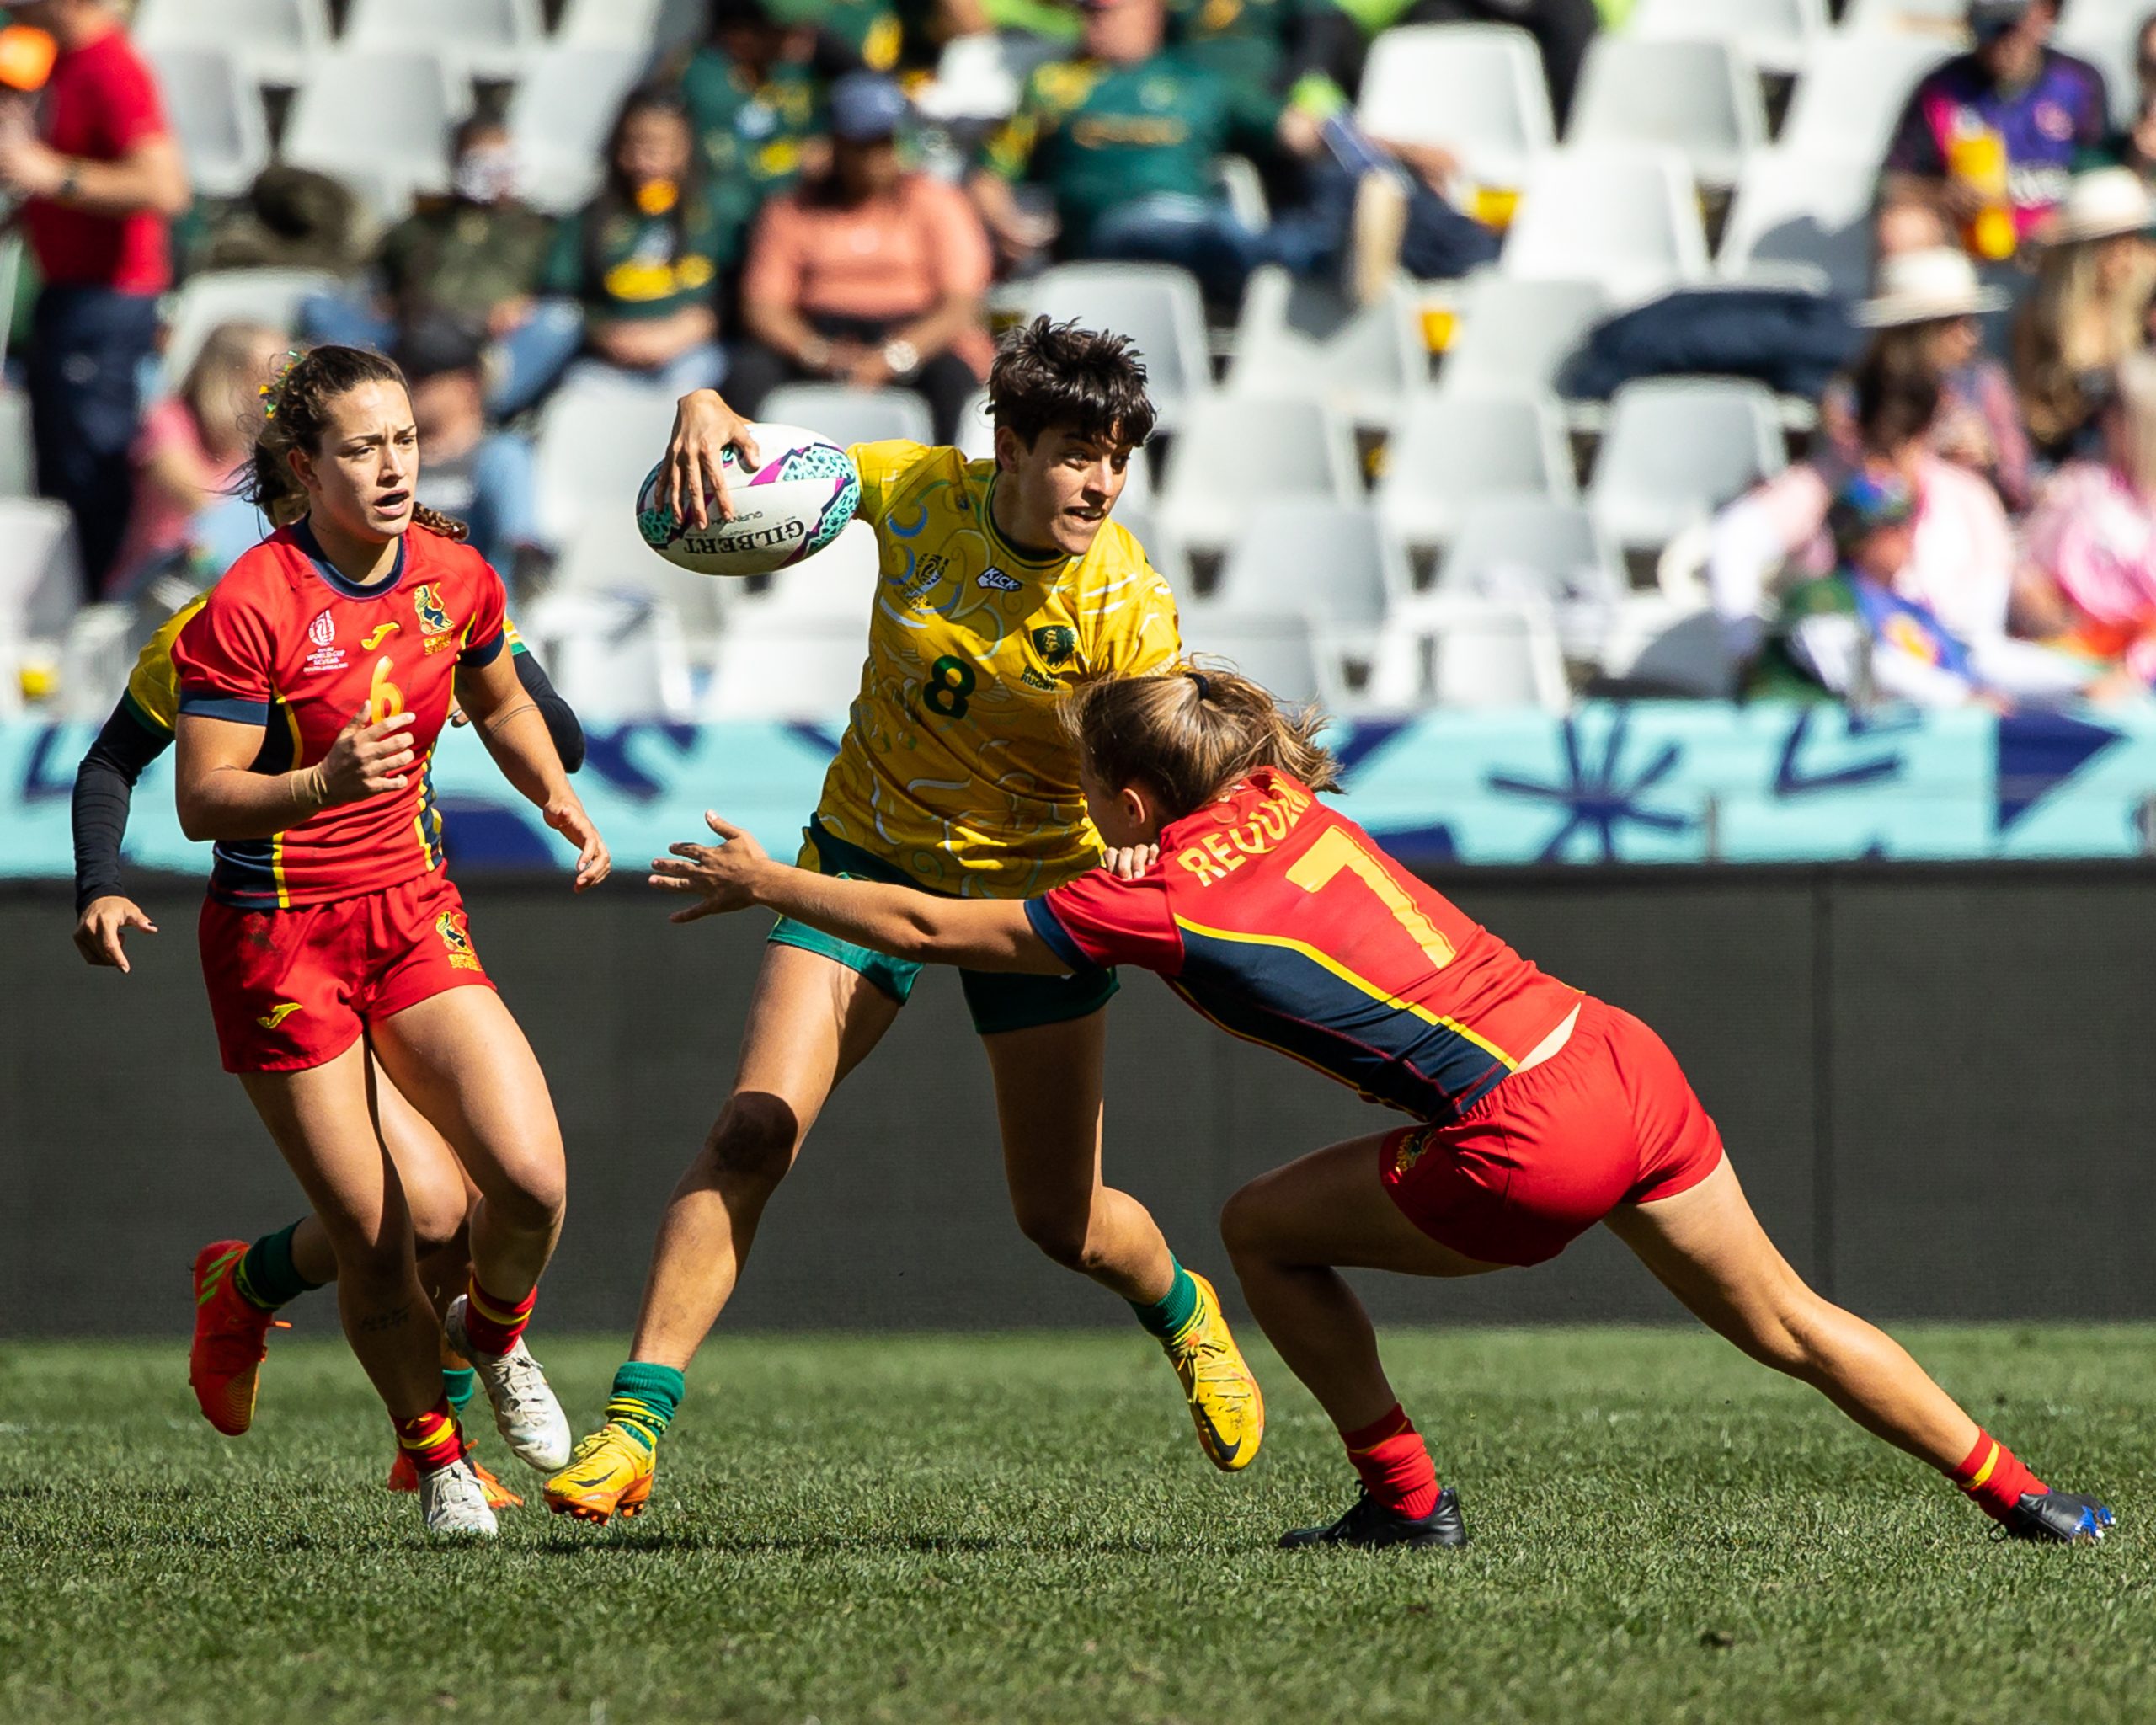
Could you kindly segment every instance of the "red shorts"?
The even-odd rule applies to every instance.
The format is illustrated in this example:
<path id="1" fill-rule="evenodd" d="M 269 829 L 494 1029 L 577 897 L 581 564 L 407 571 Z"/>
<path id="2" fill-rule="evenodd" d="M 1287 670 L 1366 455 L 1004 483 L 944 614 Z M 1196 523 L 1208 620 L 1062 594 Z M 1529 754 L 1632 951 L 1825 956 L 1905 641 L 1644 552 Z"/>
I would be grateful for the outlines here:
<path id="1" fill-rule="evenodd" d="M 200 948 L 224 1067 L 232 1072 L 292 1071 L 323 1065 L 349 1049 L 367 1026 L 452 987 L 491 985 L 472 944 L 461 895 L 439 869 L 402 884 L 339 901 L 275 911 L 243 910 L 205 900 L 199 923 Z"/>
<path id="2" fill-rule="evenodd" d="M 1548 1260 L 1618 1206 L 1670 1197 L 1705 1179 L 1723 1159 L 1720 1135 L 1662 1039 L 1633 1015 L 1590 997 L 1582 1000 L 1572 1036 L 1550 1060 L 1505 1080 L 1448 1124 L 1408 1128 L 1388 1135 L 1380 1146 L 1380 1181 L 1404 1215 L 1438 1243 L 1482 1262 L 1519 1266 Z"/>

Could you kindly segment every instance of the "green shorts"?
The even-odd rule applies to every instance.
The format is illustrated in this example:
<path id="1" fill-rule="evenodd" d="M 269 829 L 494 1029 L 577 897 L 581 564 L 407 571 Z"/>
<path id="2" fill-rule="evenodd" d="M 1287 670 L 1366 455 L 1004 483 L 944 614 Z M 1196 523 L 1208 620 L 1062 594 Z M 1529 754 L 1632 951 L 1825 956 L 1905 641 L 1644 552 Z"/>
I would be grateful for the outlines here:
<path id="1" fill-rule="evenodd" d="M 1105 1006 L 1119 985 L 1113 969 L 1095 969 L 1060 977 L 960 969 L 961 984 L 976 1033 L 985 1036 L 1085 1018 Z M 774 925 L 768 939 L 774 944 L 792 947 L 830 959 L 860 975 L 901 1006 L 907 1001 L 923 966 L 839 939 L 788 917 Z M 888 862 L 830 835 L 813 816 L 806 835 L 819 873 L 928 890 Z"/>

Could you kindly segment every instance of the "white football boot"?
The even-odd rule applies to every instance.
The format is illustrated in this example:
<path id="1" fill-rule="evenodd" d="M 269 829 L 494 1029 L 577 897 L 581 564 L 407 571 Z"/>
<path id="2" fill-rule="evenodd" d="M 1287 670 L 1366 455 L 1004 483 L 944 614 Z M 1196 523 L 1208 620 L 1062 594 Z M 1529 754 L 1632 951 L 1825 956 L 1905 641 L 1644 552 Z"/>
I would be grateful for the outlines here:
<path id="1" fill-rule="evenodd" d="M 445 1316 L 444 1328 L 452 1348 L 469 1360 L 492 1406 L 498 1431 L 520 1460 L 541 1473 L 552 1473 L 568 1465 L 573 1450 L 571 1427 L 543 1372 L 520 1338 L 505 1354 L 490 1354 L 477 1349 L 466 1333 L 467 1297 L 459 1295 Z"/>
<path id="2" fill-rule="evenodd" d="M 485 1491 L 468 1462 L 461 1459 L 445 1466 L 419 1475 L 419 1493 L 428 1533 L 438 1535 L 492 1539 L 499 1535 L 495 1514 L 488 1503 Z"/>

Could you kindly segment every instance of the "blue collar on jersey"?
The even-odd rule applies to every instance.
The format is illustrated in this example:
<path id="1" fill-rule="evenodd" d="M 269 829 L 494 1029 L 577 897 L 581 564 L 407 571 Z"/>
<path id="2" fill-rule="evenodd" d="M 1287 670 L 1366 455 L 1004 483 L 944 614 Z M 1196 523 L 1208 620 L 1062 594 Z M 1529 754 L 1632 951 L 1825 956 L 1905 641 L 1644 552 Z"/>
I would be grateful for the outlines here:
<path id="1" fill-rule="evenodd" d="M 323 553 L 307 518 L 303 516 L 289 529 L 295 542 L 310 559 L 318 577 L 333 590 L 350 599 L 364 600 L 385 595 L 395 590 L 401 582 L 407 562 L 407 542 L 400 536 L 394 564 L 388 579 L 365 585 L 353 582 L 338 571 Z"/>

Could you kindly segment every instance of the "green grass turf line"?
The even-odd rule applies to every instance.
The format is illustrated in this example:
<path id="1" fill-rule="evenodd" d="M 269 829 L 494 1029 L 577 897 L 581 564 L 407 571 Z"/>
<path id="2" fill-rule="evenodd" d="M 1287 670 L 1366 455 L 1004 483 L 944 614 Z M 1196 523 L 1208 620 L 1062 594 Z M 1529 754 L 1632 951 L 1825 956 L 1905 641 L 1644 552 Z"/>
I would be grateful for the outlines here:
<path id="1" fill-rule="evenodd" d="M 1139 1335 L 722 1338 L 700 1359 L 647 1516 L 600 1531 L 548 1518 L 530 1477 L 487 1432 L 484 1457 L 533 1498 L 493 1550 L 430 1550 L 413 1500 L 382 1492 L 390 1434 L 324 1303 L 298 1306 L 302 1335 L 275 1339 L 253 1433 L 222 1440 L 195 1413 L 176 1345 L 0 1343 L 0 1722 L 410 1721 L 654 1725 L 673 1721 L 1319 1722 L 1927 1722 L 2145 1721 L 2156 1716 L 2156 1329 L 1910 1329 L 1918 1355 L 2054 1484 L 2106 1493 L 2123 1525 L 2100 1549 L 1994 1544 L 1987 1523 L 1919 1466 L 1865 1438 L 1817 1398 L 1694 1332 L 1602 1330 L 1393 1333 L 1386 1340 L 1397 1383 L 1465 1503 L 1476 1544 L 1465 1553 L 1279 1553 L 1277 1532 L 1344 1507 L 1348 1477 L 1316 1407 L 1267 1354 L 1255 1359 L 1271 1394 L 1266 1453 L 1248 1473 L 1219 1477 L 1200 1459 L 1166 1365 Z M 580 1430 L 595 1418 L 619 1343 L 534 1338 Z"/>

